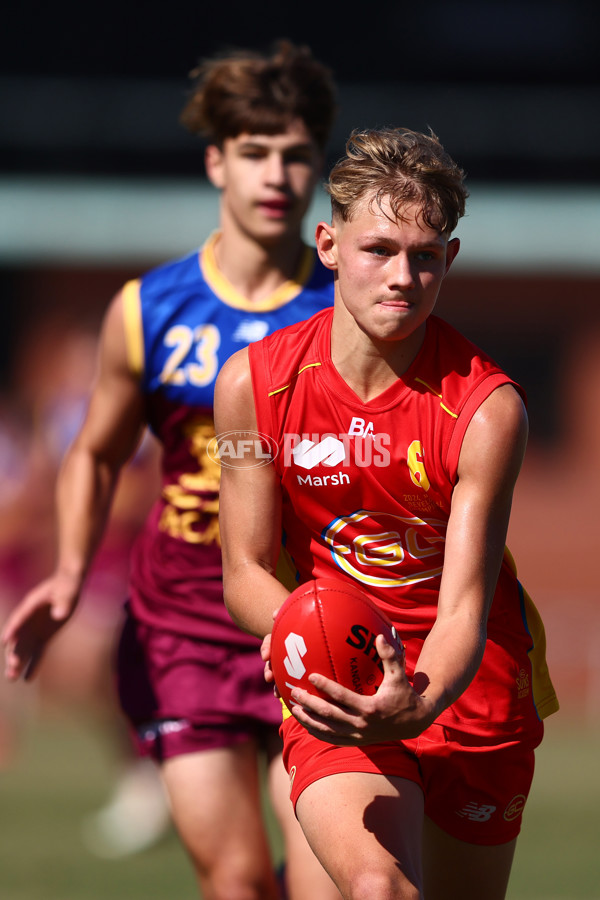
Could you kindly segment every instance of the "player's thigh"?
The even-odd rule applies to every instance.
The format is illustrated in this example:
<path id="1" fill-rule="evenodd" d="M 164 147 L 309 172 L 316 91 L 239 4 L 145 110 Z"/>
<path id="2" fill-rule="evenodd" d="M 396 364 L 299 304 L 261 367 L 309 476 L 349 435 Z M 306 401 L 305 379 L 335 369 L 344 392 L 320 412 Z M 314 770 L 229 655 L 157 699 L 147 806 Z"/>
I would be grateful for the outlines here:
<path id="1" fill-rule="evenodd" d="M 268 782 L 270 802 L 280 827 L 285 845 L 286 873 L 289 900 L 341 900 L 341 896 L 334 883 L 313 852 L 295 815 L 293 805 L 289 796 L 289 778 L 284 768 L 281 752 L 268 760 Z"/>
<path id="2" fill-rule="evenodd" d="M 503 900 L 506 894 L 516 843 L 516 838 L 506 843 L 490 846 L 467 843 L 451 836 L 425 817 L 423 833 L 423 860 L 425 895 L 427 900 Z"/>
<path id="3" fill-rule="evenodd" d="M 370 773 L 346 772 L 323 777 L 309 785 L 298 798 L 296 809 L 299 820 L 311 846 L 325 868 L 336 882 L 344 896 L 361 896 L 359 885 L 380 885 L 380 896 L 421 897 L 421 841 L 424 803 L 422 790 L 417 784 L 407 779 Z"/>
<path id="4" fill-rule="evenodd" d="M 184 754 L 167 759 L 161 766 L 162 777 L 169 796 L 174 822 L 184 842 L 197 860 L 205 859 L 211 866 L 215 859 L 233 853 L 254 856 L 259 862 L 269 854 L 268 843 L 262 820 L 259 771 L 257 763 L 257 750 L 254 742 L 246 741 L 229 747 Z"/>

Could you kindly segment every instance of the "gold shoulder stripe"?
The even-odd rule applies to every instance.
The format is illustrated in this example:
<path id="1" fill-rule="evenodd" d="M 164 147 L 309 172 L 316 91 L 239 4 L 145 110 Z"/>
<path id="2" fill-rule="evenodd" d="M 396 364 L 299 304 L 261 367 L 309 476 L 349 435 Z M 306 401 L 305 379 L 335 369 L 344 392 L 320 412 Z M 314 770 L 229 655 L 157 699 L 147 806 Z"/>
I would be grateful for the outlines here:
<path id="1" fill-rule="evenodd" d="M 440 402 L 440 407 L 447 413 L 451 416 L 458 419 L 458 415 L 450 410 L 451 409 L 447 408 L 443 402 Z"/>
<path id="2" fill-rule="evenodd" d="M 297 377 L 305 371 L 311 368 L 320 367 L 323 363 L 317 362 L 318 363 L 308 364 L 299 370 L 294 377 Z M 269 397 L 284 391 L 288 389 L 291 385 L 291 380 L 289 383 L 268 393 Z"/>
<path id="3" fill-rule="evenodd" d="M 122 290 L 123 316 L 128 364 L 132 373 L 139 377 L 143 374 L 145 365 L 144 343 L 142 321 L 140 293 L 140 280 L 136 279 L 126 283 Z"/>
<path id="4" fill-rule="evenodd" d="M 441 400 L 443 396 L 439 393 L 420 377 L 415 377 L 415 381 L 425 386 L 427 389 L 429 391 L 436 396 Z"/>
<path id="5" fill-rule="evenodd" d="M 455 418 L 458 418 L 458 415 L 452 411 L 443 403 L 443 399 L 441 394 L 439 393 L 420 377 L 415 377 L 415 381 L 425 386 L 429 392 L 433 394 L 439 398 L 440 402 L 440 406 L 446 413 Z"/>

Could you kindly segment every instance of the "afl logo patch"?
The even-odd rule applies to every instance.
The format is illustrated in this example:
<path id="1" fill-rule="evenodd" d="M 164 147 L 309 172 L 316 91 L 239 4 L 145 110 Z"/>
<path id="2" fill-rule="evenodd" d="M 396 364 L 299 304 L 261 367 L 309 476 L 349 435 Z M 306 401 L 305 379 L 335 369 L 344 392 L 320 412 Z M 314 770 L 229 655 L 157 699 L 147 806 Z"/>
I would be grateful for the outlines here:
<path id="1" fill-rule="evenodd" d="M 507 806 L 502 817 L 507 821 L 512 821 L 519 817 L 523 812 L 526 800 L 525 795 L 519 794 L 514 797 Z"/>

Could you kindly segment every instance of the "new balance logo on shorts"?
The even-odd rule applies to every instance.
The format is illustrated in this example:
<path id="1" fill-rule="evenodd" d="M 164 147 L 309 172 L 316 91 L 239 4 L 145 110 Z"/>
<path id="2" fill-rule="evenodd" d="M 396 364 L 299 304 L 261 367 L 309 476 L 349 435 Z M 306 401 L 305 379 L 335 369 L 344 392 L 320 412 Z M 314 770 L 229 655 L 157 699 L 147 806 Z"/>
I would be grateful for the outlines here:
<path id="1" fill-rule="evenodd" d="M 145 742 L 156 741 L 160 736 L 177 733 L 191 727 L 191 723 L 187 719 L 181 718 L 182 719 L 162 720 L 158 720 L 150 722 L 138 727 L 137 732 L 140 739 Z"/>
<path id="2" fill-rule="evenodd" d="M 457 811 L 457 815 L 462 818 L 466 818 L 474 822 L 484 822 L 488 821 L 496 810 L 496 806 L 479 804 L 474 801 L 466 804 L 461 810 Z"/>

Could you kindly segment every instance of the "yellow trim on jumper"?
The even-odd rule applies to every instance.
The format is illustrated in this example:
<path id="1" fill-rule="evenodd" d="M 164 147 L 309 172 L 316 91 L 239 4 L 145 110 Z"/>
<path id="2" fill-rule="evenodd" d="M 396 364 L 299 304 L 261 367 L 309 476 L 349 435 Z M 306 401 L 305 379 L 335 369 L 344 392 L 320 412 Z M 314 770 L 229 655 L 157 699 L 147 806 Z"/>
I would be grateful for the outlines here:
<path id="1" fill-rule="evenodd" d="M 294 377 L 297 377 L 309 368 L 320 367 L 323 363 L 317 362 L 318 363 L 308 364 L 299 370 Z M 291 386 L 291 382 L 287 383 L 287 384 L 268 393 L 269 397 L 273 396 L 287 389 Z"/>
<path id="2" fill-rule="evenodd" d="M 439 398 L 440 402 L 440 407 L 447 413 L 454 418 L 458 418 L 458 415 L 450 410 L 443 402 L 442 395 L 439 393 L 420 377 L 415 377 L 415 381 L 423 385 L 433 394 Z"/>
<path id="3" fill-rule="evenodd" d="M 549 674 L 546 656 L 546 639 L 544 626 L 540 614 L 527 591 L 521 585 L 524 623 L 532 639 L 532 646 L 528 653 L 531 662 L 532 676 L 532 688 L 534 704 L 539 717 L 543 719 L 559 710 L 559 703 Z M 513 555 L 505 545 L 504 556 L 504 561 L 517 579 L 517 568 Z"/>
<path id="4" fill-rule="evenodd" d="M 128 364 L 131 372 L 139 377 L 143 374 L 145 363 L 145 358 L 140 293 L 140 280 L 136 279 L 126 283 L 122 290 L 122 302 L 127 358 Z"/>
<path id="5" fill-rule="evenodd" d="M 546 641 L 545 630 L 539 612 L 527 591 L 523 587 L 523 611 L 527 628 L 534 644 L 528 654 L 530 659 L 532 670 L 532 689 L 534 702 L 539 718 L 543 719 L 558 711 L 559 703 L 550 678 L 546 657 Z"/>
<path id="6" fill-rule="evenodd" d="M 296 297 L 302 290 L 312 274 L 314 263 L 314 252 L 309 246 L 305 246 L 297 273 L 293 279 L 287 281 L 271 294 L 259 301 L 250 301 L 234 287 L 218 268 L 216 261 L 215 248 L 220 236 L 218 230 L 209 237 L 200 252 L 200 266 L 207 284 L 222 301 L 229 306 L 251 312 L 267 312 L 284 306 Z"/>

